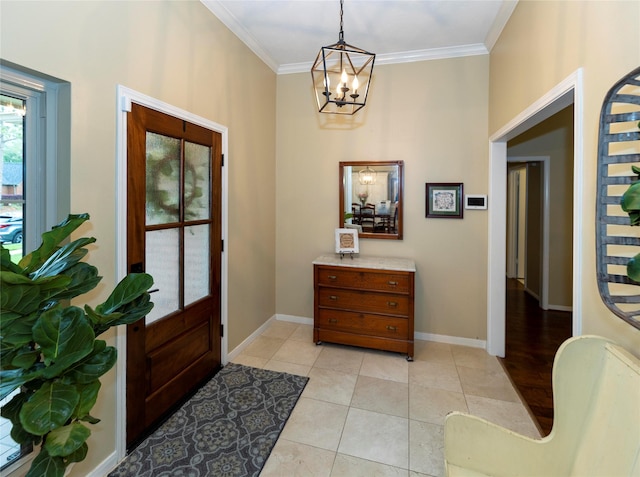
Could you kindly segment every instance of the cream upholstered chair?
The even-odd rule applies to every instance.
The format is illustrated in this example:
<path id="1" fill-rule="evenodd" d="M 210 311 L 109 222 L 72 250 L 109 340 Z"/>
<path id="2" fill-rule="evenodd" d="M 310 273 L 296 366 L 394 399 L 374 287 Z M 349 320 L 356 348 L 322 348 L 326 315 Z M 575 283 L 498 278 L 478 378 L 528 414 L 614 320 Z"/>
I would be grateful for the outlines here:
<path id="1" fill-rule="evenodd" d="M 591 476 L 595 477 L 640 476 L 640 360 L 621 347 L 601 337 L 584 336 L 567 340 L 557 352 L 553 369 L 554 421 L 550 435 L 540 439 L 526 437 L 474 416 L 455 412 L 448 415 L 445 421 L 445 468 L 448 476 L 501 476 L 516 477 Z"/>

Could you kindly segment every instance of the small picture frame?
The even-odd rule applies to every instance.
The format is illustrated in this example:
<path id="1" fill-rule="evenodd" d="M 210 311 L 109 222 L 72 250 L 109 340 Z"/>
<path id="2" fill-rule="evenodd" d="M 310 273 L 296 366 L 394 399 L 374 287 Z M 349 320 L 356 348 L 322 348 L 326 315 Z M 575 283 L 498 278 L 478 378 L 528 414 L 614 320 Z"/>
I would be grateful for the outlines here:
<path id="1" fill-rule="evenodd" d="M 426 183 L 426 218 L 454 218 L 463 219 L 463 183 Z"/>
<path id="2" fill-rule="evenodd" d="M 340 254 L 349 253 L 359 253 L 358 230 L 354 229 L 346 228 L 336 228 L 335 231 L 335 252 Z"/>

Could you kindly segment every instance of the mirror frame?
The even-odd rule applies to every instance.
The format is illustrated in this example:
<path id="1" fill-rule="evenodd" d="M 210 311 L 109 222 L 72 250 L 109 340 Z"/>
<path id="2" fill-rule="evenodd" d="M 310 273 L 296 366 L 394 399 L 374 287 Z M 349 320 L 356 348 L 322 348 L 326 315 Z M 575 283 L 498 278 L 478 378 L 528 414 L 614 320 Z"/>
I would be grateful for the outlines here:
<path id="1" fill-rule="evenodd" d="M 403 193 L 404 185 L 404 161 L 341 161 L 339 164 L 339 228 L 344 227 L 344 216 L 345 212 L 343 209 L 345 197 L 345 180 L 344 173 L 345 167 L 350 166 L 361 169 L 368 166 L 374 168 L 377 166 L 398 166 L 398 207 L 397 205 L 398 216 L 397 233 L 383 233 L 359 232 L 359 238 L 373 238 L 380 239 L 403 240 L 403 217 L 404 197 Z"/>

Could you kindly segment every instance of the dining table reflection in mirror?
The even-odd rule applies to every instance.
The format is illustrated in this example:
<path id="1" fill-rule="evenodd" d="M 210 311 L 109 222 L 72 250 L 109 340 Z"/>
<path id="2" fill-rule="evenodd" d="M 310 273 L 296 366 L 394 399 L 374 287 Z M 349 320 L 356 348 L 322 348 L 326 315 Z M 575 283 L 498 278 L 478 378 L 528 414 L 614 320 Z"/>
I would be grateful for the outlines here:
<path id="1" fill-rule="evenodd" d="M 357 229 L 361 238 L 402 239 L 403 183 L 403 161 L 356 161 L 352 162 L 340 162 L 340 227 Z"/>

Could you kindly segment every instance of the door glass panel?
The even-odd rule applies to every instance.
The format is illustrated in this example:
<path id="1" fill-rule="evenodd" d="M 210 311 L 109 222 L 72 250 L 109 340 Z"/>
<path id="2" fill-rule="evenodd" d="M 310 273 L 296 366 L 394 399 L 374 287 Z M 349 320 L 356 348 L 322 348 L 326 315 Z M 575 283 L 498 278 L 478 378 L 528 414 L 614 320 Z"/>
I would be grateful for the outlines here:
<path id="1" fill-rule="evenodd" d="M 175 312 L 179 309 L 179 292 L 180 288 L 179 277 L 179 242 L 179 229 L 166 229 L 146 232 L 145 271 L 154 277 L 154 287 L 159 290 L 153 294 L 154 307 L 146 317 L 146 324 L 149 324 L 168 314 Z"/>
<path id="2" fill-rule="evenodd" d="M 188 142 L 185 142 L 185 181 L 184 188 L 185 220 L 190 220 L 209 219 L 210 215 L 210 206 L 209 201 L 210 195 L 210 161 L 211 151 L 210 147 Z"/>
<path id="3" fill-rule="evenodd" d="M 209 295 L 209 267 L 210 263 L 209 252 L 209 224 L 185 227 L 185 244 L 184 248 L 185 254 L 184 277 L 185 282 L 184 293 L 185 307 L 199 299 Z"/>
<path id="4" fill-rule="evenodd" d="M 152 225 L 177 222 L 179 218 L 180 166 L 180 140 L 178 139 L 154 133 L 147 132 L 146 137 L 146 225 Z"/>

